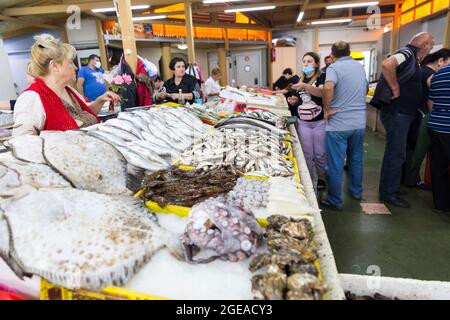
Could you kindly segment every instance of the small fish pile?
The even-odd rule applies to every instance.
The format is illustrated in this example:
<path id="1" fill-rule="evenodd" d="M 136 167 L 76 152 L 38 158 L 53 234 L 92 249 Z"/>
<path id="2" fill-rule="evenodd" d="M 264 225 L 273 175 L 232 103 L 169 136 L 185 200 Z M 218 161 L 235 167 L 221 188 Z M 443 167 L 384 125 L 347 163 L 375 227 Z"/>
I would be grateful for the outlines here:
<path id="1" fill-rule="evenodd" d="M 159 206 L 163 208 L 168 205 L 175 205 L 187 207 L 191 207 L 200 202 L 208 198 L 217 196 L 228 192 L 233 189 L 240 174 L 236 172 L 230 167 L 226 168 L 220 168 L 206 172 L 202 170 L 186 171 L 174 168 L 167 170 L 159 171 L 145 177 L 142 184 L 143 188 L 140 197 L 145 201 L 152 201 L 158 203 Z"/>
<path id="2" fill-rule="evenodd" d="M 284 140 L 278 135 L 273 135 L 268 131 L 264 131 L 252 129 L 222 129 L 208 132 L 182 153 L 180 160 L 181 164 L 192 166 L 198 169 L 214 169 L 219 167 L 232 165 L 238 170 L 244 173 L 249 174 L 268 176 L 292 176 L 294 172 L 293 164 L 284 157 L 290 152 L 290 147 L 283 143 Z"/>
<path id="3" fill-rule="evenodd" d="M 314 263 L 317 259 L 317 250 L 313 244 L 313 228 L 310 221 L 306 219 L 294 219 L 278 215 L 268 217 L 268 224 L 266 232 L 268 252 L 254 257 L 249 266 L 250 271 L 255 272 L 267 266 L 265 273 L 255 275 L 252 279 L 252 291 L 256 300 L 320 300 L 328 289 L 321 283 L 318 277 L 319 273 Z"/>
<path id="4" fill-rule="evenodd" d="M 237 205 L 242 207 L 248 211 L 252 211 L 256 208 L 263 208 L 267 206 L 268 200 L 268 195 L 270 184 L 266 181 L 254 179 L 239 178 L 237 181 L 236 186 L 227 194 L 227 198 L 232 202 Z"/>
<path id="5" fill-rule="evenodd" d="M 228 201 L 225 197 L 218 197 L 209 199 L 194 206 L 190 212 L 188 224 L 182 237 L 182 243 L 184 247 L 187 262 L 206 263 L 219 259 L 234 262 L 241 261 L 246 259 L 255 253 L 263 233 L 256 219 L 252 213 L 241 208 Z M 209 257 L 194 260 L 193 257 L 197 252 L 205 254 L 212 252 Z"/>
<path id="6" fill-rule="evenodd" d="M 87 129 L 89 134 L 100 138 L 114 145 L 125 158 L 130 165 L 152 172 L 168 168 L 181 152 L 189 146 L 195 138 L 200 137 L 209 127 L 205 125 L 194 115 L 185 108 L 162 107 L 160 108 L 153 108 L 147 111 L 143 110 L 138 110 L 131 112 L 125 112 L 119 113 L 118 118 L 109 120 L 104 123 Z"/>
<path id="7" fill-rule="evenodd" d="M 144 208 L 139 206 L 131 199 L 123 197 L 112 197 L 82 190 L 62 188 L 58 189 L 36 189 L 29 187 L 20 191 L 15 197 L 0 201 L 0 256 L 19 277 L 37 275 L 57 285 L 73 289 L 84 289 L 98 291 L 109 285 L 122 286 L 160 249 L 165 245 L 167 238 L 166 231 L 159 227 Z"/>
<path id="8" fill-rule="evenodd" d="M 247 109 L 237 117 L 246 117 L 256 119 L 267 122 L 268 123 L 281 129 L 287 129 L 288 125 L 287 119 L 284 117 L 277 116 L 277 115 L 271 112 L 262 110 L 251 110 Z"/>
<path id="9" fill-rule="evenodd" d="M 224 113 L 214 111 L 214 108 L 209 107 L 205 105 L 200 105 L 194 104 L 192 105 L 186 104 L 187 109 L 193 114 L 197 116 L 199 118 L 204 122 L 215 125 L 216 124 L 221 120 L 227 117 L 228 117 L 228 115 Z"/>
<path id="10" fill-rule="evenodd" d="M 50 177 L 50 168 L 74 188 L 107 194 L 130 194 L 127 184 L 128 178 L 126 161 L 120 153 L 111 145 L 97 138 L 88 135 L 82 131 L 44 131 L 38 136 L 26 135 L 13 138 L 6 143 L 12 149 L 12 153 L 15 158 L 30 165 L 22 164 L 22 171 L 18 169 L 19 173 L 26 171 L 37 170 L 40 166 L 43 171 L 44 177 L 36 176 L 38 180 L 43 179 L 47 173 Z M 49 166 L 44 170 L 42 165 Z"/>

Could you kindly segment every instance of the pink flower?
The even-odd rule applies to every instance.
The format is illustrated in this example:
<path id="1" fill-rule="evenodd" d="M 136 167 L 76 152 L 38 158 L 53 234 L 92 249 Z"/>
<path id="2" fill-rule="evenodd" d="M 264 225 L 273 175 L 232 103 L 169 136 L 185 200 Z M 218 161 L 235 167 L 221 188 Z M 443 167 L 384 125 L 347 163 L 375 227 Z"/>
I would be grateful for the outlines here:
<path id="1" fill-rule="evenodd" d="M 130 85 L 130 84 L 132 81 L 132 79 L 130 75 L 126 74 L 125 73 L 122 77 L 124 82 L 128 85 Z"/>
<path id="2" fill-rule="evenodd" d="M 114 84 L 118 85 L 122 85 L 124 82 L 124 78 L 123 80 L 122 76 L 118 75 L 117 76 L 112 79 L 114 80 L 112 80 Z"/>

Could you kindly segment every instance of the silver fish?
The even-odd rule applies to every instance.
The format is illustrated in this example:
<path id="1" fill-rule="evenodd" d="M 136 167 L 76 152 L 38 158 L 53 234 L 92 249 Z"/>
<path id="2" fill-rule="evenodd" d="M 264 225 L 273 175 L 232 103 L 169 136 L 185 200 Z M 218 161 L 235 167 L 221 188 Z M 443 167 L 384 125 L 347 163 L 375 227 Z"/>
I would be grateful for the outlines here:
<path id="1" fill-rule="evenodd" d="M 112 126 L 129 132 L 141 139 L 143 138 L 140 129 L 136 128 L 132 122 L 122 119 L 112 119 L 107 121 L 103 124 L 106 126 Z"/>
<path id="2" fill-rule="evenodd" d="M 132 141 L 140 139 L 135 135 L 131 133 L 121 129 L 112 126 L 102 125 L 104 126 L 99 126 L 98 130 L 101 131 L 107 132 L 115 135 L 125 141 Z"/>
<path id="3" fill-rule="evenodd" d="M 107 142 L 112 144 L 116 146 L 121 146 L 125 147 L 127 143 L 126 141 L 115 135 L 105 131 L 95 130 L 96 131 L 91 131 L 87 134 L 91 135 L 96 136 L 100 138 L 105 140 Z"/>
<path id="4" fill-rule="evenodd" d="M 144 131 L 148 131 L 148 125 L 146 121 L 142 118 L 130 112 L 122 112 L 118 114 L 118 119 L 122 119 L 130 122 L 137 128 L 140 130 Z"/>
<path id="5" fill-rule="evenodd" d="M 166 168 L 167 168 L 167 165 L 162 165 L 156 164 L 150 161 L 145 159 L 135 152 L 125 148 L 120 147 L 116 147 L 122 154 L 125 158 L 129 164 L 131 164 L 136 167 L 141 168 L 148 171 L 153 172 Z"/>

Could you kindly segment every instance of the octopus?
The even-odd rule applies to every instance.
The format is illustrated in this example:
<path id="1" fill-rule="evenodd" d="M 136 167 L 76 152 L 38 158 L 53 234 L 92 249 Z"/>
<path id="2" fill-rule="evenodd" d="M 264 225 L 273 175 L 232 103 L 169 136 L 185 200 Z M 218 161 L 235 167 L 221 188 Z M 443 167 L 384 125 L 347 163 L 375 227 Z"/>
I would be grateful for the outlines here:
<path id="1" fill-rule="evenodd" d="M 235 262 L 242 261 L 255 254 L 257 246 L 261 243 L 263 233 L 254 215 L 250 212 L 232 203 L 224 197 L 218 197 L 209 199 L 194 206 L 190 212 L 189 221 L 181 238 L 185 254 L 185 258 L 188 262 L 195 263 L 207 263 L 219 259 L 226 261 Z M 202 251 L 214 253 L 210 257 L 194 260 L 194 255 Z"/>

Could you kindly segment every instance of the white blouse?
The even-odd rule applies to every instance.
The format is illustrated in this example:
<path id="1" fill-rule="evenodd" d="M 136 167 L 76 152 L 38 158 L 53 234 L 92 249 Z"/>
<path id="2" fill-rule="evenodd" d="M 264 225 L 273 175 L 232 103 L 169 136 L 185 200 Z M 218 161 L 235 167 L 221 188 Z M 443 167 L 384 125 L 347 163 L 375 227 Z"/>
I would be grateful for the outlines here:
<path id="1" fill-rule="evenodd" d="M 220 93 L 221 89 L 219 82 L 214 80 L 212 77 L 209 77 L 205 83 L 205 91 L 207 98 L 208 101 L 212 101 L 220 99 L 219 98 L 219 96 L 210 96 L 210 94 L 215 93 Z"/>
<path id="2" fill-rule="evenodd" d="M 14 107 L 14 121 L 15 123 L 12 135 L 17 136 L 29 134 L 36 135 L 44 128 L 46 119 L 45 109 L 40 98 L 39 94 L 33 91 L 26 91 L 19 96 Z M 71 88 L 81 99 L 85 100 L 75 89 Z M 79 121 L 75 120 L 79 126 L 80 125 Z"/>

